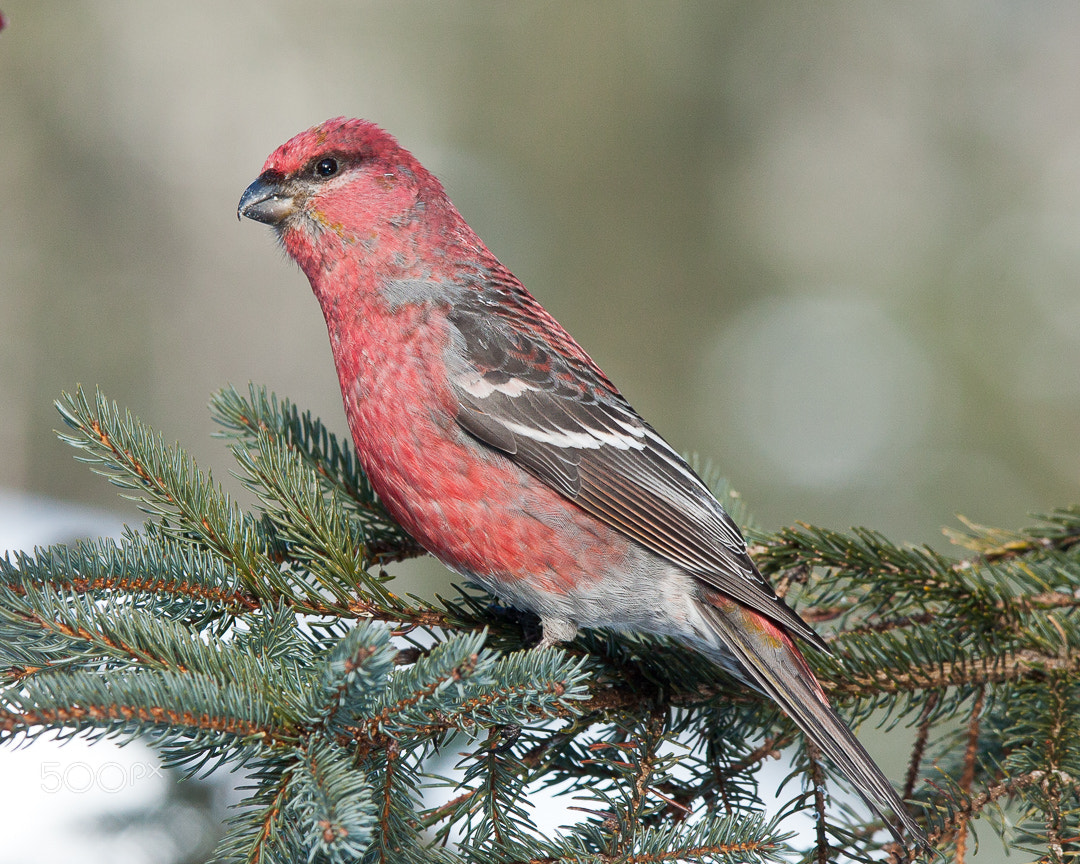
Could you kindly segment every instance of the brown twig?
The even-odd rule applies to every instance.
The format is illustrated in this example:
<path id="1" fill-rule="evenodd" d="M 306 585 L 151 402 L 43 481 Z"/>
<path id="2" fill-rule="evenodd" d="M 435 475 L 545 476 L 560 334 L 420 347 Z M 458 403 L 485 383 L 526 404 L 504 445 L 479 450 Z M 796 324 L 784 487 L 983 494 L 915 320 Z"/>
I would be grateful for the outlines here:
<path id="1" fill-rule="evenodd" d="M 982 708 L 986 690 L 980 687 L 977 691 L 971 710 L 964 759 L 964 768 L 959 785 L 962 792 L 968 799 L 972 798 L 972 792 L 975 776 L 975 769 Z M 954 834 L 955 845 L 954 864 L 964 864 L 966 858 L 967 838 L 970 815 L 962 815 L 957 818 Z"/>
<path id="2" fill-rule="evenodd" d="M 939 702 L 940 694 L 936 691 L 930 693 L 919 720 L 917 733 L 907 771 L 904 784 L 902 798 L 907 799 L 913 795 L 919 772 L 929 738 L 931 727 L 930 719 Z"/>

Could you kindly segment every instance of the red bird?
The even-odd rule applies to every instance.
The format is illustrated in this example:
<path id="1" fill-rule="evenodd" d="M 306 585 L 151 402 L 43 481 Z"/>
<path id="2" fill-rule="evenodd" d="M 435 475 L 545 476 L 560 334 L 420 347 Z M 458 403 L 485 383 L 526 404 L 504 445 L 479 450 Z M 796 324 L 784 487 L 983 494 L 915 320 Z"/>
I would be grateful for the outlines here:
<path id="1" fill-rule="evenodd" d="M 350 428 L 363 467 L 387 509 L 433 557 L 513 605 L 540 615 L 545 646 L 572 639 L 579 627 L 633 630 L 678 638 L 778 703 L 883 817 L 901 843 L 903 830 L 920 846 L 927 840 L 891 785 L 831 706 L 798 648 L 797 639 L 827 652 L 826 644 L 774 591 L 754 566 L 737 526 L 687 463 L 643 420 L 581 347 L 494 256 L 450 202 L 438 180 L 390 135 L 370 122 L 338 118 L 301 133 L 275 151 L 239 201 L 238 214 L 274 227 L 283 247 L 306 274 L 325 316 Z"/>

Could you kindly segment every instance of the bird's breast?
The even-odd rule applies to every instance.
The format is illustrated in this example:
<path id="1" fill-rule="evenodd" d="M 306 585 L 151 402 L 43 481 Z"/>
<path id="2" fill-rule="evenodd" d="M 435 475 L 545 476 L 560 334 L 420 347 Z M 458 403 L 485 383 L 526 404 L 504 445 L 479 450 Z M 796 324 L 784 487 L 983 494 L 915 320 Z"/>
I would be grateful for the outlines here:
<path id="1" fill-rule="evenodd" d="M 405 305 L 388 314 L 370 308 L 362 319 L 336 333 L 329 321 L 347 417 L 362 466 L 387 509 L 420 544 L 453 569 L 479 579 L 490 587 L 524 581 L 534 590 L 566 594 L 602 577 L 612 561 L 619 561 L 626 542 L 506 457 L 468 435 L 456 422 L 457 403 L 450 389 L 444 358 L 450 337 L 448 322 L 437 309 Z"/>

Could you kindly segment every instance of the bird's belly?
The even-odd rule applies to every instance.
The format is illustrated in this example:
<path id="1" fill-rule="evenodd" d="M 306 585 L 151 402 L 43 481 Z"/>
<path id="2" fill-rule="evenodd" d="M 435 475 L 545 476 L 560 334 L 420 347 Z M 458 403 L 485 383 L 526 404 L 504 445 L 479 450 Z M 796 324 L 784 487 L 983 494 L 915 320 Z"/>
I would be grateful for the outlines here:
<path id="1" fill-rule="evenodd" d="M 440 357 L 446 340 L 438 327 L 430 326 L 372 344 L 335 344 L 345 408 L 361 464 L 388 511 L 425 548 L 447 566 L 473 580 L 516 607 L 588 627 L 613 627 L 673 633 L 673 623 L 688 616 L 687 607 L 697 592 L 691 576 L 589 514 L 502 454 L 468 435 L 455 421 L 456 403 L 431 359 Z"/>
<path id="2" fill-rule="evenodd" d="M 514 607 L 534 612 L 543 618 L 569 620 L 578 626 L 636 630 L 685 637 L 697 616 L 692 607 L 698 592 L 694 577 L 593 517 L 497 452 L 491 451 L 455 429 L 459 439 L 438 437 L 415 449 L 399 444 L 399 457 L 387 465 L 377 459 L 364 461 L 372 482 L 390 512 L 420 544 L 451 569 L 476 582 Z"/>

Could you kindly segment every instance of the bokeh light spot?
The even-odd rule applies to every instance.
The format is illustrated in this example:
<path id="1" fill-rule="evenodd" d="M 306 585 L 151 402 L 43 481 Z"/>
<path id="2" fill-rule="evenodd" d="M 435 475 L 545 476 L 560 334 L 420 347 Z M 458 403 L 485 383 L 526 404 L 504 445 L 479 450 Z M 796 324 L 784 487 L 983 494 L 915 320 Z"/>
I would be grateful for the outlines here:
<path id="1" fill-rule="evenodd" d="M 764 300 L 740 316 L 721 332 L 704 362 L 702 382 L 708 393 L 700 399 L 710 423 L 725 425 L 794 483 L 831 487 L 854 484 L 867 477 L 898 468 L 907 450 L 921 438 L 929 408 L 931 368 L 917 344 L 890 320 L 881 308 L 861 297 L 833 294 Z"/>

